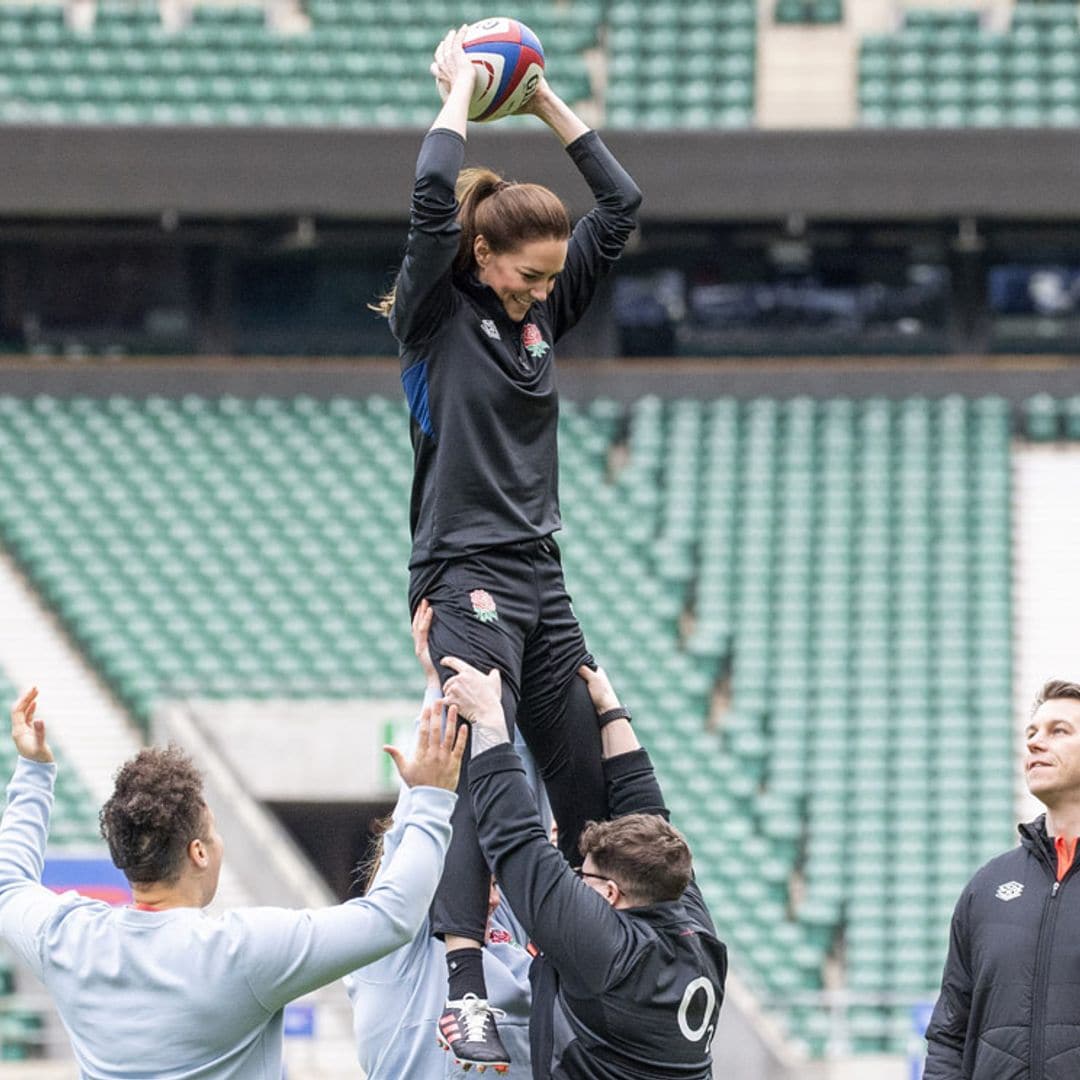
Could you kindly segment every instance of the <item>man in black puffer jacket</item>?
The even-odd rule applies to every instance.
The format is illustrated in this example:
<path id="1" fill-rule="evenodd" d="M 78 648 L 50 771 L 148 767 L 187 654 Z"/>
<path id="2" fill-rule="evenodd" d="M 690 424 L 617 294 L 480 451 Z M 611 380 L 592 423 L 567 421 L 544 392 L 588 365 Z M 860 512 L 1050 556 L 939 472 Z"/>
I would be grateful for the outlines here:
<path id="1" fill-rule="evenodd" d="M 1021 846 L 992 860 L 976 873 L 956 904 L 941 991 L 926 1035 L 930 1046 L 923 1080 L 1077 1080 L 1080 1076 L 1080 881 L 1074 861 L 1080 828 L 1080 684 L 1055 680 L 1044 684 L 1025 732 L 1026 749 L 1025 772 L 1029 791 L 1047 807 L 1046 814 L 1020 828 Z"/>

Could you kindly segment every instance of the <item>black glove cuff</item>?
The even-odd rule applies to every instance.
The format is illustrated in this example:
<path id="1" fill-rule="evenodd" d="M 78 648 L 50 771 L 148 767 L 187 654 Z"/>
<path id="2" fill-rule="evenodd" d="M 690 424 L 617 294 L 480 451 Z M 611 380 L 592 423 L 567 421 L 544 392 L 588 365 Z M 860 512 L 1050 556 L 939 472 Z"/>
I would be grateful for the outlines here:
<path id="1" fill-rule="evenodd" d="M 598 714 L 597 719 L 597 726 L 601 729 L 611 722 L 621 719 L 632 721 L 631 713 L 628 708 L 620 706 Z"/>

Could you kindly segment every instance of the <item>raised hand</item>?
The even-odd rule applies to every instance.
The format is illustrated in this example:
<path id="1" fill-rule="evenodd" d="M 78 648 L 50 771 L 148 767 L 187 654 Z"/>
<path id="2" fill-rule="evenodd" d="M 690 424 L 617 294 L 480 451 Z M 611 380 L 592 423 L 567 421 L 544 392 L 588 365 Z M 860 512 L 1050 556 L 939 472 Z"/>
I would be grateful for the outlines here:
<path id="1" fill-rule="evenodd" d="M 475 757 L 488 749 L 510 741 L 501 696 L 501 676 L 498 668 L 493 668 L 486 674 L 456 657 L 444 657 L 440 663 L 457 672 L 445 682 L 443 692 L 448 702 L 456 706 L 463 717 L 472 723 L 471 756 Z"/>
<path id="2" fill-rule="evenodd" d="M 424 708 L 421 715 L 417 744 L 412 757 L 408 759 L 394 746 L 383 746 L 384 750 L 392 759 L 402 780 L 408 787 L 431 786 L 453 791 L 457 789 L 460 768 L 468 737 L 468 727 L 458 723 L 456 707 L 449 708 L 444 728 L 440 723 L 444 702 L 440 700 Z"/>
<path id="3" fill-rule="evenodd" d="M 443 693 L 448 703 L 456 705 L 462 718 L 477 724 L 499 722 L 505 725 L 501 696 L 501 676 L 498 668 L 492 668 L 486 675 L 468 663 L 455 657 L 446 657 L 441 660 L 442 665 L 451 669 L 457 673 L 447 679 L 443 687 Z"/>
<path id="4" fill-rule="evenodd" d="M 43 720 L 36 718 L 38 691 L 36 687 L 31 687 L 14 705 L 11 712 L 12 728 L 12 739 L 20 756 L 41 763 L 50 763 L 55 760 L 46 740 L 45 724 Z"/>
<path id="5" fill-rule="evenodd" d="M 535 92 L 529 98 L 517 111 L 520 114 L 530 114 L 535 115 L 542 119 L 552 106 L 553 102 L 558 100 L 544 76 L 541 76 Z"/>
<path id="6" fill-rule="evenodd" d="M 429 70 L 434 78 L 441 100 L 445 103 L 451 90 L 458 81 L 467 82 L 470 98 L 473 91 L 477 74 L 477 70 L 464 51 L 463 43 L 467 26 L 463 25 L 456 30 L 450 30 L 436 48 Z"/>
<path id="7" fill-rule="evenodd" d="M 619 707 L 621 703 L 604 669 L 600 668 L 593 669 L 587 666 L 583 666 L 578 669 L 578 674 L 585 682 L 595 709 L 598 715 L 609 710 Z"/>
<path id="8" fill-rule="evenodd" d="M 422 599 L 413 616 L 411 628 L 414 645 L 414 651 L 424 673 L 427 687 L 437 689 L 440 685 L 439 677 L 431 658 L 429 648 L 429 634 L 434 615 L 434 610 L 426 599 Z"/>
<path id="9" fill-rule="evenodd" d="M 546 78 L 542 78 L 536 91 L 517 112 L 534 115 L 544 122 L 557 136 L 563 144 L 567 145 L 589 131 L 589 126 L 549 87 Z"/>

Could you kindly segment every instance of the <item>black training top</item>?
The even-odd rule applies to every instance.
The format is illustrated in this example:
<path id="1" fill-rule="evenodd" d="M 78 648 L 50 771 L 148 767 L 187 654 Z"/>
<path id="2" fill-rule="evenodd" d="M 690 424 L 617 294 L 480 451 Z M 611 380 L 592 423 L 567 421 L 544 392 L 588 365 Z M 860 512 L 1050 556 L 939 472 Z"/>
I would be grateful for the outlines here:
<path id="1" fill-rule="evenodd" d="M 724 991 L 728 960 L 696 882 L 692 882 L 679 900 L 630 909 L 616 909 L 577 876 L 548 839 L 528 790 L 521 760 L 508 743 L 474 756 L 469 764 L 469 783 L 481 846 L 502 891 L 533 942 L 542 950 L 530 973 L 533 993 L 530 1023 L 532 1075 L 539 1080 L 706 1080 L 712 1076 L 711 1047 Z M 638 749 L 603 761 L 611 817 L 634 813 L 667 813 L 647 752 Z"/>
<path id="2" fill-rule="evenodd" d="M 452 273 L 460 236 L 454 187 L 464 159 L 464 140 L 454 132 L 437 128 L 426 135 L 419 155 L 406 251 L 398 278 L 390 326 L 399 343 L 403 384 L 411 411 L 415 469 L 410 512 L 413 546 L 410 567 L 462 556 L 495 546 L 543 537 L 559 529 L 557 443 L 558 400 L 553 365 L 553 344 L 583 316 L 600 278 L 618 258 L 634 226 L 640 191 L 593 131 L 583 134 L 566 149 L 592 190 L 597 205 L 574 227 L 564 268 L 546 302 L 533 304 L 522 323 L 512 322 L 495 292 L 472 277 Z"/>

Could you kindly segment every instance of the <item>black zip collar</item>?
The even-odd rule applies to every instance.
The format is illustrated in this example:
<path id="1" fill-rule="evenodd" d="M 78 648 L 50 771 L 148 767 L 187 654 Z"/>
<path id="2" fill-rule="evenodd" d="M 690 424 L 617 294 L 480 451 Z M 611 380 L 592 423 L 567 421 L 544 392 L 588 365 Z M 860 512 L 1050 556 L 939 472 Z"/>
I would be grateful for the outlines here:
<path id="1" fill-rule="evenodd" d="M 1051 872 L 1052 876 L 1056 879 L 1056 856 L 1046 829 L 1045 820 L 1045 813 L 1030 822 L 1018 824 L 1018 830 L 1022 845 L 1034 854 Z"/>
<path id="2" fill-rule="evenodd" d="M 481 281 L 471 272 L 454 276 L 455 284 L 468 295 L 488 314 L 494 317 L 502 327 L 509 328 L 515 337 L 520 336 L 522 327 L 528 319 L 528 314 L 519 322 L 514 322 L 509 316 L 504 305 L 492 288 Z"/>
<path id="3" fill-rule="evenodd" d="M 1022 845 L 1034 854 L 1048 871 L 1053 881 L 1057 884 L 1057 854 L 1054 842 L 1047 832 L 1044 814 L 1030 822 L 1018 824 L 1018 829 Z M 1080 865 L 1080 856 L 1073 861 L 1060 883 L 1062 884 L 1071 877 Z"/>

